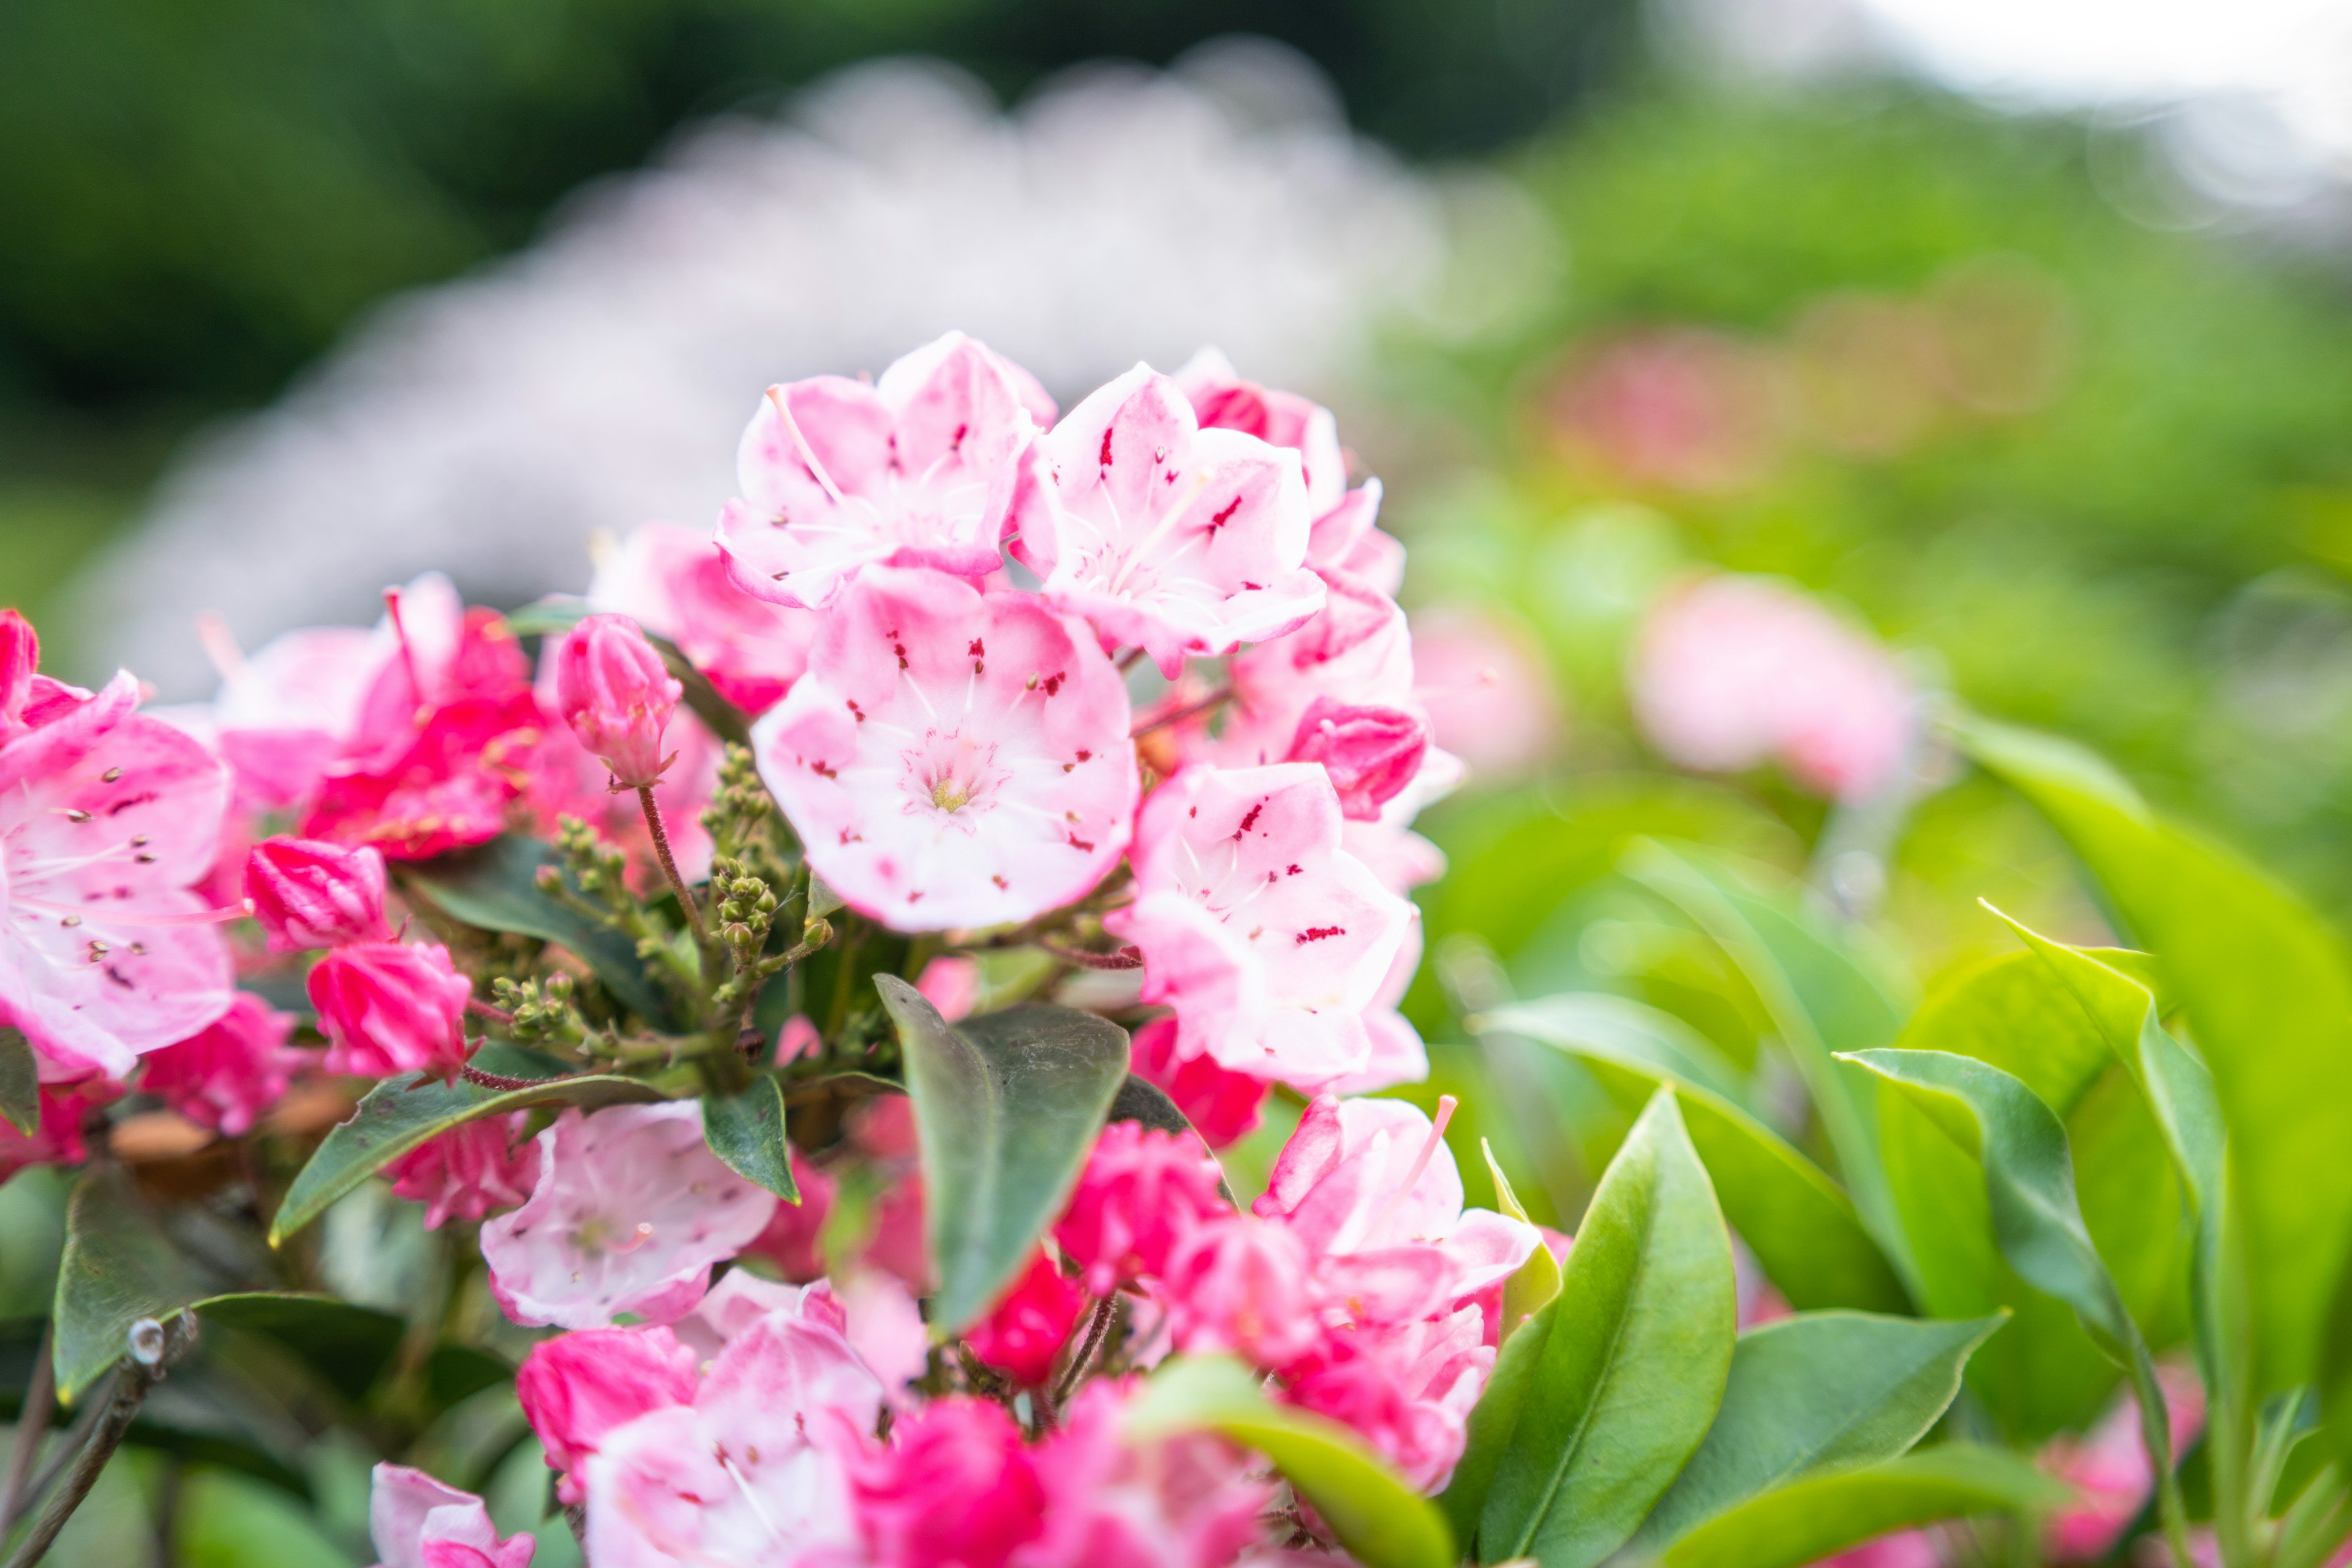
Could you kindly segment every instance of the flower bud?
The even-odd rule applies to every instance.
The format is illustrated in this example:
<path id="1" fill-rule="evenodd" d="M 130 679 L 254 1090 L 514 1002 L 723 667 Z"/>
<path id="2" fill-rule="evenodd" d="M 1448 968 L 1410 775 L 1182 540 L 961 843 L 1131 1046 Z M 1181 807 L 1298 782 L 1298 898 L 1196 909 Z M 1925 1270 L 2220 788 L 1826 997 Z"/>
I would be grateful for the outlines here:
<path id="1" fill-rule="evenodd" d="M 1357 822 L 1377 820 L 1381 805 L 1401 792 L 1419 772 L 1428 748 L 1428 727 L 1418 716 L 1395 707 L 1350 705 L 1319 696 L 1302 717 L 1287 760 L 1322 763 L 1340 798 L 1343 816 Z"/>
<path id="2" fill-rule="evenodd" d="M 368 942 L 334 948 L 310 971 L 308 994 L 332 1045 L 323 1063 L 332 1072 L 383 1077 L 422 1068 L 452 1075 L 467 1059 L 462 1020 L 471 982 L 455 973 L 446 949 L 436 945 Z"/>
<path id="3" fill-rule="evenodd" d="M 270 952 L 286 952 L 386 940 L 390 934 L 383 910 L 387 870 L 381 851 L 370 846 L 350 848 L 327 842 L 279 837 L 265 840 L 250 852 L 245 884 L 256 915 L 266 929 Z"/>
<path id="4" fill-rule="evenodd" d="M 0 610 L 0 741 L 9 738 L 24 725 L 21 715 L 30 697 L 32 679 L 37 668 L 39 653 L 38 639 L 34 628 L 16 609 Z"/>
<path id="5" fill-rule="evenodd" d="M 616 789 L 649 787 L 656 782 L 664 764 L 660 741 L 683 690 L 635 622 L 623 615 L 599 614 L 587 616 L 565 636 L 557 655 L 556 685 L 559 710 L 583 747 L 607 763 Z"/>

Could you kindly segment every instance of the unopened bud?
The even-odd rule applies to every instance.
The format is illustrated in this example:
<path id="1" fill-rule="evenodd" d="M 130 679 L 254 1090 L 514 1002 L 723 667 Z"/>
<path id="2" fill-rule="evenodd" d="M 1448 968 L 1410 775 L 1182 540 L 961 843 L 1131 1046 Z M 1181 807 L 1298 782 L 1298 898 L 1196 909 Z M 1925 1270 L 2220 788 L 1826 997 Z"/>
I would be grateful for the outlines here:
<path id="1" fill-rule="evenodd" d="M 653 786 L 664 768 L 660 742 L 683 690 L 633 619 L 612 613 L 588 616 L 566 635 L 558 650 L 556 678 L 558 709 L 583 746 L 606 763 L 617 789 Z"/>
<path id="2" fill-rule="evenodd" d="M 384 915 L 386 871 L 383 854 L 373 847 L 349 847 L 317 840 L 274 837 L 255 847 L 247 864 L 247 891 L 254 914 L 267 931 L 270 952 L 289 952 L 383 940 L 391 935 Z"/>

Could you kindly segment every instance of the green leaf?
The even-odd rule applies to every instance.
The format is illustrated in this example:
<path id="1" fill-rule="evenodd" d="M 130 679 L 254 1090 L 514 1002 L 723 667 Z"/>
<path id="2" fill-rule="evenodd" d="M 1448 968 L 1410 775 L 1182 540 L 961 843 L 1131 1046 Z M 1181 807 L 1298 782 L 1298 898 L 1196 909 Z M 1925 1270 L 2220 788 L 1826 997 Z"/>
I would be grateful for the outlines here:
<path id="1" fill-rule="evenodd" d="M 1587 1030 L 1591 1016 L 1540 1003 L 1496 1010 L 1470 1021 L 1474 1031 L 1503 1030 L 1552 1046 L 1581 1059 L 1604 1091 L 1630 1112 L 1639 1110 L 1660 1083 L 1674 1083 L 1692 1143 L 1706 1166 L 1725 1215 L 1775 1286 L 1799 1310 L 1844 1307 L 1904 1314 L 1912 1300 L 1885 1254 L 1864 1228 L 1848 1194 L 1802 1153 L 1737 1103 L 1678 1076 L 1670 1058 L 1631 1044 L 1631 1028 L 1654 1011 L 1628 1002 L 1611 1011 L 1608 1029 Z"/>
<path id="2" fill-rule="evenodd" d="M 1499 1312 L 1498 1342 L 1507 1342 L 1524 1322 L 1559 1295 L 1563 1272 L 1549 1245 L 1539 1242 L 1527 1259 L 1506 1281 Z M 1500 1211 L 1523 1223 L 1532 1223 L 1495 1156 L 1489 1142 L 1481 1137 L 1481 1152 L 1496 1189 Z"/>
<path id="3" fill-rule="evenodd" d="M 292 1352 L 346 1399 L 356 1400 L 365 1394 L 395 1353 L 406 1329 L 402 1318 L 319 1294 L 252 1292 L 214 1296 L 192 1304 L 205 1323 L 217 1323 L 269 1339 Z"/>
<path id="4" fill-rule="evenodd" d="M 1367 1568 L 1451 1568 L 1456 1560 L 1454 1543 L 1441 1513 L 1347 1428 L 1325 1417 L 1269 1402 L 1248 1369 L 1223 1355 L 1174 1358 L 1157 1370 L 1125 1414 L 1124 1436 L 1131 1442 L 1150 1442 L 1196 1431 L 1215 1431 L 1265 1454 L 1329 1525 L 1339 1543 Z"/>
<path id="5" fill-rule="evenodd" d="M 1661 1568 L 1798 1568 L 1884 1534 L 1943 1519 L 2054 1506 L 2067 1497 L 2067 1489 L 2016 1456 L 1971 1445 L 1948 1445 L 1874 1465 L 1803 1477 L 1723 1512 L 1674 1542 L 1660 1558 Z"/>
<path id="6" fill-rule="evenodd" d="M 2337 1265 L 2352 1242 L 2352 1165 L 2341 1153 L 2352 1142 L 2352 956 L 2334 931 L 2296 896 L 2229 851 L 2158 816 L 2120 777 L 2092 753 L 2060 739 L 1970 719 L 1955 728 L 1972 758 L 2019 790 L 2053 823 L 2095 875 L 2132 940 L 2154 952 L 2210 1075 L 2231 1137 L 2231 1185 L 2242 1232 L 2262 1389 L 2278 1390 L 2312 1380 Z"/>
<path id="7" fill-rule="evenodd" d="M 1737 1103 L 1744 1103 L 1746 1093 L 1739 1071 L 1715 1045 L 1681 1019 L 1659 1008 L 1610 994 L 1585 992 L 1559 994 L 1499 1007 L 1468 1021 L 1474 1030 L 1497 1028 L 1565 1050 L 1654 1069 L 1652 1076 L 1667 1075 Z"/>
<path id="8" fill-rule="evenodd" d="M 721 1161 L 739 1174 L 796 1205 L 801 1200 L 793 1169 L 786 1131 L 785 1101 L 779 1083 L 772 1076 L 757 1076 L 748 1089 L 732 1097 L 703 1096 L 705 1142 Z"/>
<path id="9" fill-rule="evenodd" d="M 2004 953 L 1967 966 L 1936 986 L 1894 1043 L 1897 1048 L 1940 1052 L 1983 1060 L 2014 1076 L 2063 1120 L 2114 1061 L 2106 1041 L 2079 1006 L 2071 1005 L 2042 960 L 2031 952 Z"/>
<path id="10" fill-rule="evenodd" d="M 1807 910 L 1801 891 L 1790 883 L 1767 895 L 1749 884 L 1764 880 L 1764 868 L 1749 867 L 1738 876 L 1729 858 L 1697 849 L 1652 842 L 1638 846 L 1626 857 L 1626 874 L 1671 903 L 1726 950 L 1762 1000 L 1811 1099 L 1862 1223 L 1900 1274 L 1910 1279 L 1906 1238 L 1878 1160 L 1875 1095 L 1866 1079 L 1834 1059 L 1842 1054 L 1891 1044 L 1910 1007 L 1884 963 L 1866 962 L 1852 942 Z"/>
<path id="11" fill-rule="evenodd" d="M 1107 1121 L 1134 1121 L 1145 1127 L 1169 1132 L 1191 1132 L 1195 1131 L 1182 1111 L 1165 1092 L 1145 1079 L 1130 1074 L 1120 1082 L 1106 1117 Z"/>
<path id="12" fill-rule="evenodd" d="M 496 1090 L 467 1082 L 429 1080 L 423 1073 L 408 1073 L 383 1081 L 369 1091 L 350 1119 L 331 1129 L 290 1186 L 268 1231 L 271 1246 L 281 1244 L 387 1163 L 435 1136 L 478 1118 L 542 1106 L 578 1106 L 585 1109 L 664 1098 L 644 1081 L 614 1075 L 589 1075 L 551 1079 L 523 1089 Z"/>
<path id="13" fill-rule="evenodd" d="M 1492 1423 L 1472 1441 L 1504 1445 L 1499 1458 L 1482 1453 L 1471 1476 L 1492 1475 L 1478 1513 L 1478 1551 L 1484 1562 L 1532 1554 L 1546 1568 L 1591 1568 L 1625 1542 L 1700 1444 L 1720 1402 L 1736 1338 L 1736 1294 L 1728 1242 L 1704 1171 L 1687 1138 L 1672 1091 L 1659 1091 L 1604 1174 L 1566 1264 L 1560 1297 L 1507 1346 L 1538 1339 L 1534 1325 L 1548 1319 L 1537 1362 L 1507 1396 L 1519 1406 L 1507 1431 Z M 1469 1512 L 1467 1495 L 1447 1506 Z"/>
<path id="14" fill-rule="evenodd" d="M 541 868 L 560 865 L 560 856 L 551 845 L 509 833 L 483 845 L 404 868 L 403 886 L 420 890 L 450 917 L 487 930 L 517 933 L 560 944 L 588 963 L 614 998 L 646 1019 L 660 1022 L 669 1016 L 666 1002 L 649 979 L 630 937 L 592 920 L 540 891 L 536 879 Z"/>
<path id="15" fill-rule="evenodd" d="M 890 974 L 877 974 L 875 982 L 899 1033 L 908 1092 L 915 1102 L 929 1247 L 940 1285 L 929 1306 L 934 1333 L 952 1335 L 982 1315 L 1024 1265 L 1043 1231 L 1061 1210 L 1128 1073 L 1129 1054 L 1126 1032 L 1098 1016 L 1061 1007 L 1029 1005 L 980 1016 L 955 1030 L 912 985 Z"/>
<path id="16" fill-rule="evenodd" d="M 37 1064 L 29 1042 L 21 1030 L 12 1026 L 0 1026 L 0 1116 L 28 1138 L 37 1131 L 40 1110 Z"/>
<path id="17" fill-rule="evenodd" d="M 1652 1554 L 1722 1511 L 1809 1472 L 1896 1458 L 1926 1435 L 1957 1395 L 1968 1357 L 2006 1321 L 2003 1315 L 1968 1321 L 1919 1320 L 1828 1311 L 1785 1319 L 1742 1334 L 1733 1358 L 1722 1405 L 1703 1444 L 1631 1543 L 1637 1552 Z"/>
<path id="18" fill-rule="evenodd" d="M 125 1354 L 127 1331 L 142 1318 L 167 1319 L 187 1305 L 212 1293 L 207 1281 L 173 1244 L 128 1173 L 117 1164 L 99 1163 L 89 1166 L 76 1183 L 68 1203 L 66 1244 L 58 1276 L 53 1319 L 55 1373 L 59 1400 L 70 1403 Z"/>

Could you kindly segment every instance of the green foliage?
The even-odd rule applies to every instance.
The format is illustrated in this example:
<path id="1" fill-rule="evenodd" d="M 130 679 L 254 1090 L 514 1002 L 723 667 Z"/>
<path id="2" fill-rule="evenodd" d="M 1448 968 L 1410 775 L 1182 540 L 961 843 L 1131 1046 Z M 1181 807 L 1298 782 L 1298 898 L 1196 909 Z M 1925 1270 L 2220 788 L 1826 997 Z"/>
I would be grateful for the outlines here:
<path id="1" fill-rule="evenodd" d="M 2023 1460 L 1996 1449 L 1956 1443 L 1883 1462 L 1803 1477 L 1724 1511 L 1675 1542 L 1661 1557 L 1662 1568 L 1797 1568 L 1880 1535 L 1940 1519 L 1974 1514 L 2012 1512 L 2057 1504 L 2067 1496 L 2064 1487 Z"/>
<path id="2" fill-rule="evenodd" d="M 755 1076 L 750 1087 L 732 1096 L 703 1095 L 704 1136 L 712 1152 L 735 1173 L 796 1205 L 801 1200 L 786 1137 L 786 1108 L 781 1087 L 772 1076 Z"/>
<path id="3" fill-rule="evenodd" d="M 509 833 L 474 849 L 461 851 L 403 870 L 403 887 L 415 889 L 450 917 L 486 930 L 514 932 L 561 944 L 591 963 L 599 980 L 621 1004 L 650 1020 L 667 1019 L 668 1005 L 649 982 L 633 938 L 542 890 L 542 877 L 552 874 L 561 858 L 545 843 Z M 581 893 L 576 876 L 570 879 L 570 890 L 575 900 Z"/>
<path id="4" fill-rule="evenodd" d="M 982 1016 L 957 1030 L 910 984 L 882 974 L 875 982 L 898 1031 L 907 1080 L 917 1113 L 930 1255 L 940 1280 L 929 1320 L 935 1335 L 959 1331 L 983 1314 L 1021 1270 L 1073 1187 L 1128 1072 L 1126 1032 L 1097 1016 L 1058 1007 L 1026 1006 Z"/>

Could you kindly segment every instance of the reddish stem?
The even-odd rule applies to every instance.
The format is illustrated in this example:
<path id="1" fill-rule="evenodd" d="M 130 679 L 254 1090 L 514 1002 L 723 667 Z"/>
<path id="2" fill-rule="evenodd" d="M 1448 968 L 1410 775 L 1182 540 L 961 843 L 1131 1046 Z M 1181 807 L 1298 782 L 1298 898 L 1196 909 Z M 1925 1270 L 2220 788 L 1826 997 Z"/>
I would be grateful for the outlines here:
<path id="1" fill-rule="evenodd" d="M 708 942 L 708 935 L 692 893 L 677 868 L 672 854 L 662 816 L 652 785 L 639 785 L 636 790 L 656 858 L 699 944 Z"/>

